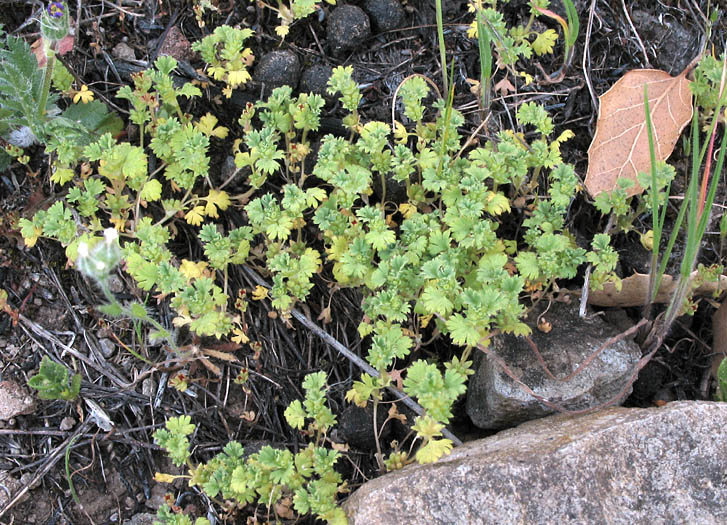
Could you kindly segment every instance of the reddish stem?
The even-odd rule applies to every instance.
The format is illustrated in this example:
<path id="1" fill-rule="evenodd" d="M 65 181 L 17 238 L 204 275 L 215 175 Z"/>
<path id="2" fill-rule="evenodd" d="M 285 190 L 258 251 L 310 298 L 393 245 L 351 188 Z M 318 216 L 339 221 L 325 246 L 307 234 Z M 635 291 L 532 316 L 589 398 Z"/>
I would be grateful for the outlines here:
<path id="1" fill-rule="evenodd" d="M 706 199 L 707 188 L 711 172 L 711 168 L 714 142 L 716 134 L 716 125 L 711 136 L 709 146 L 707 152 L 707 156 L 700 192 L 698 204 L 698 221 L 700 221 L 702 216 L 704 206 Z"/>

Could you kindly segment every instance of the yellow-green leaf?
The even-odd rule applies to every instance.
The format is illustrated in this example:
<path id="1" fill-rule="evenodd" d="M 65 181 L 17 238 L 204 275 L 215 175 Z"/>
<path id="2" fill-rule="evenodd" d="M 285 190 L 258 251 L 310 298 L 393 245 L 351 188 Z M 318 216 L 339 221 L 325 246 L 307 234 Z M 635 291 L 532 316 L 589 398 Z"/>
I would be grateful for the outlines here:
<path id="1" fill-rule="evenodd" d="M 140 193 L 141 199 L 148 201 L 154 201 L 159 200 L 161 196 L 162 186 L 160 182 L 155 179 L 151 179 L 145 183 Z"/>
<path id="2" fill-rule="evenodd" d="M 205 209 L 201 206 L 195 206 L 185 215 L 185 219 L 187 223 L 191 225 L 198 226 L 203 223 Z"/>
<path id="3" fill-rule="evenodd" d="M 441 439 L 439 440 L 431 440 L 425 445 L 418 450 L 415 457 L 418 462 L 423 464 L 426 463 L 433 463 L 440 459 L 441 457 L 450 453 L 453 445 L 450 439 Z"/>
<path id="4" fill-rule="evenodd" d="M 548 54 L 553 52 L 553 47 L 558 37 L 557 32 L 552 29 L 548 29 L 537 36 L 535 40 L 532 44 L 532 47 L 536 54 L 541 55 Z"/>
<path id="5" fill-rule="evenodd" d="M 207 202 L 205 208 L 205 214 L 216 219 L 218 216 L 217 208 L 223 211 L 227 209 L 231 202 L 228 194 L 223 191 L 211 189 L 207 197 Z"/>
<path id="6" fill-rule="evenodd" d="M 57 184 L 62 185 L 69 181 L 73 178 L 75 174 L 73 170 L 68 168 L 59 168 L 50 176 L 51 181 Z"/>
<path id="7" fill-rule="evenodd" d="M 208 113 L 199 119 L 201 120 L 195 125 L 201 132 L 208 136 L 213 136 L 222 139 L 226 138 L 229 131 L 228 128 L 222 126 L 216 127 L 218 120 L 214 115 Z"/>

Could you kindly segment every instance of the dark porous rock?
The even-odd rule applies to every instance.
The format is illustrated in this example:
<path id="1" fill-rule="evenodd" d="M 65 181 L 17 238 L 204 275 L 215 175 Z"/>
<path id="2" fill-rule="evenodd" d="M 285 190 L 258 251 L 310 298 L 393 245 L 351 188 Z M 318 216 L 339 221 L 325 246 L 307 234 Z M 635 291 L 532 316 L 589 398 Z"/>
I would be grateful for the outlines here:
<path id="1" fill-rule="evenodd" d="M 341 5 L 332 11 L 327 26 L 327 35 L 328 43 L 334 56 L 353 50 L 364 43 L 365 40 L 371 35 L 371 31 L 369 17 L 361 8 L 351 5 Z"/>
<path id="2" fill-rule="evenodd" d="M 369 15 L 372 27 L 377 32 L 383 32 L 392 30 L 398 28 L 404 20 L 405 12 L 398 0 L 365 0 L 362 5 L 363 10 Z"/>
<path id="3" fill-rule="evenodd" d="M 653 67 L 664 70 L 673 75 L 678 75 L 687 67 L 694 56 L 699 52 L 700 40 L 697 27 L 693 24 L 686 24 L 684 19 L 680 20 L 672 16 L 655 16 L 646 11 L 634 9 L 631 15 L 632 20 L 640 37 L 646 42 L 652 43 L 648 50 L 650 62 Z M 643 61 L 643 55 L 639 52 L 638 59 Z"/>
<path id="4" fill-rule="evenodd" d="M 727 523 L 727 451 L 722 438 L 727 420 L 727 403 L 693 402 L 673 402 L 661 408 L 640 409 L 616 407 L 583 416 L 555 415 L 460 446 L 435 464 L 416 464 L 369 481 L 352 494 L 344 506 L 350 525 L 423 524 L 574 524 L 607 523 L 620 525 L 685 523 L 706 525 Z"/>
<path id="5" fill-rule="evenodd" d="M 369 406 L 362 408 L 355 405 L 351 405 L 345 409 L 341 416 L 337 428 L 338 434 L 338 438 L 353 447 L 363 450 L 376 450 L 376 446 L 375 433 L 373 423 L 373 408 Z M 377 431 L 381 432 L 382 428 L 387 416 L 387 409 L 386 405 L 379 405 L 377 412 Z M 388 438 L 391 427 L 391 423 L 387 423 L 384 427 L 380 438 L 382 442 Z"/>
<path id="6" fill-rule="evenodd" d="M 259 83 L 264 85 L 265 92 L 269 94 L 273 89 L 286 85 L 291 86 L 294 90 L 297 86 L 300 78 L 300 64 L 297 55 L 291 51 L 287 50 L 276 50 L 263 55 L 259 61 L 255 71 L 254 80 Z"/>
<path id="7" fill-rule="evenodd" d="M 315 64 L 304 70 L 300 80 L 299 91 L 303 93 L 311 93 L 323 96 L 328 96 L 327 91 L 327 84 L 332 74 L 332 67 L 322 64 Z"/>
<path id="8" fill-rule="evenodd" d="M 641 359 L 641 350 L 637 344 L 626 338 L 618 338 L 603 347 L 606 342 L 621 332 L 598 317 L 580 319 L 577 306 L 554 301 L 547 310 L 543 300 L 530 314 L 527 321 L 532 328 L 531 339 L 555 380 L 546 372 L 527 340 L 510 334 L 493 337 L 487 351 L 502 360 L 516 377 L 537 395 L 553 404 L 572 410 L 592 408 L 608 402 L 615 404 L 622 402 L 631 391 L 630 380 L 636 364 Z M 466 411 L 475 425 L 484 429 L 498 430 L 554 413 L 556 408 L 546 405 L 531 395 L 502 368 L 499 361 L 479 351 L 475 360 L 475 372 L 468 385 Z M 536 327 L 539 318 L 553 326 L 546 334 Z M 598 355 L 579 371 L 573 373 L 599 349 Z"/>

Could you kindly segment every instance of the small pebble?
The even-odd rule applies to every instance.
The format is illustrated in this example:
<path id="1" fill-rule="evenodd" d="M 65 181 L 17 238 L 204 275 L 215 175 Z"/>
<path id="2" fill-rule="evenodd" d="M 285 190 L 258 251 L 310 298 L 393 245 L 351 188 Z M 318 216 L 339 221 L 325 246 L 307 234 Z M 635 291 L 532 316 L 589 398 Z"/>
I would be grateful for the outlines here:
<path id="1" fill-rule="evenodd" d="M 142 394 L 146 397 L 150 397 L 154 396 L 156 389 L 156 383 L 153 378 L 147 378 L 142 381 Z"/>
<path id="2" fill-rule="evenodd" d="M 62 431 L 68 431 L 74 428 L 76 422 L 74 418 L 69 416 L 65 416 L 62 420 L 58 428 Z"/>
<path id="3" fill-rule="evenodd" d="M 124 42 L 121 42 L 112 49 L 112 55 L 117 58 L 125 60 L 136 60 L 135 52 L 129 45 Z"/>
<path id="4" fill-rule="evenodd" d="M 370 21 L 368 16 L 361 8 L 351 5 L 341 5 L 332 11 L 327 26 L 327 35 L 328 43 L 334 55 L 339 55 L 344 52 L 352 50 L 362 45 L 367 38 L 371 35 Z"/>
<path id="5" fill-rule="evenodd" d="M 173 26 L 167 34 L 159 50 L 158 56 L 168 55 L 178 60 L 183 60 L 188 61 L 193 55 L 191 44 L 187 38 L 177 26 Z"/>
<path id="6" fill-rule="evenodd" d="M 19 482 L 20 480 L 21 485 L 25 486 L 29 484 L 34 478 L 34 474 L 29 472 L 25 472 L 20 478 Z M 39 487 L 42 479 L 43 478 L 36 479 L 34 483 L 30 484 L 30 488 L 31 490 Z"/>
<path id="7" fill-rule="evenodd" d="M 116 350 L 116 345 L 110 339 L 106 338 L 99 339 L 99 348 L 103 357 L 107 359 L 111 358 L 114 354 Z"/>

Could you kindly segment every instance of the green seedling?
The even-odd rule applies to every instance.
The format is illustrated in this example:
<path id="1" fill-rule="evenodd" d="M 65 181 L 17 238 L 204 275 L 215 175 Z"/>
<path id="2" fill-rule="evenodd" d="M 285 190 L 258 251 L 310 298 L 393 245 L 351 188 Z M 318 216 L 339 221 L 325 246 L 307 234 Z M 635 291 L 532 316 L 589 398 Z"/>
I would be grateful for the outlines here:
<path id="1" fill-rule="evenodd" d="M 81 374 L 74 374 L 69 383 L 69 373 L 67 368 L 63 365 L 55 362 L 45 355 L 41 362 L 38 374 L 29 378 L 28 385 L 37 390 L 40 398 L 48 400 L 57 400 L 74 401 L 78 396 L 80 391 L 81 381 Z"/>

